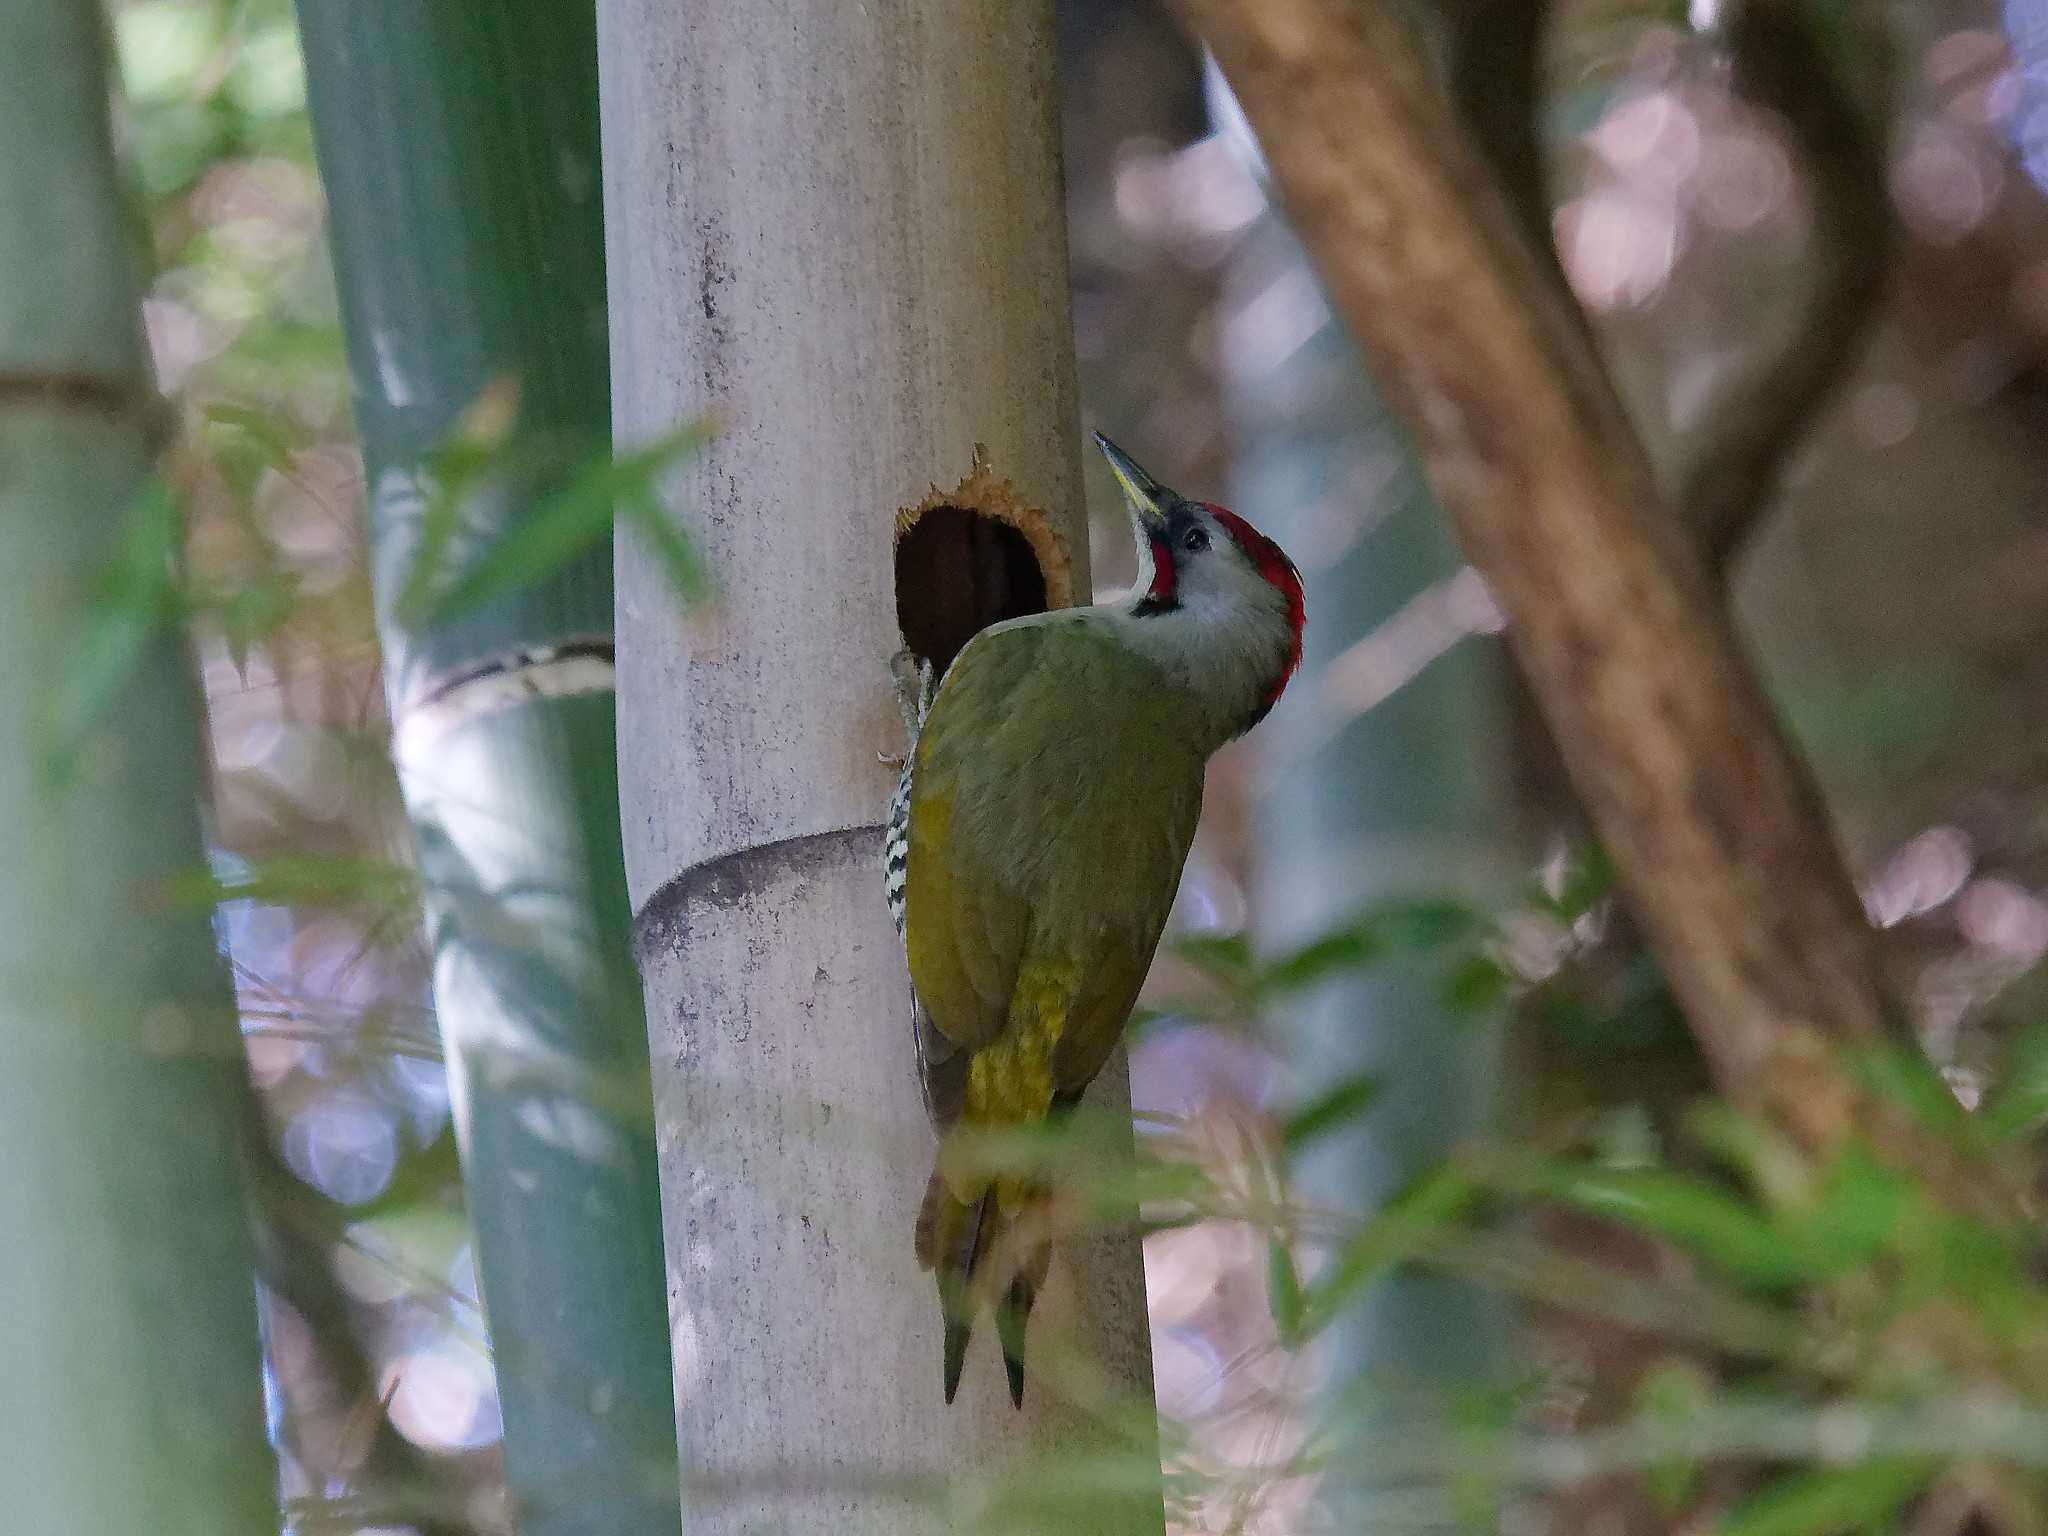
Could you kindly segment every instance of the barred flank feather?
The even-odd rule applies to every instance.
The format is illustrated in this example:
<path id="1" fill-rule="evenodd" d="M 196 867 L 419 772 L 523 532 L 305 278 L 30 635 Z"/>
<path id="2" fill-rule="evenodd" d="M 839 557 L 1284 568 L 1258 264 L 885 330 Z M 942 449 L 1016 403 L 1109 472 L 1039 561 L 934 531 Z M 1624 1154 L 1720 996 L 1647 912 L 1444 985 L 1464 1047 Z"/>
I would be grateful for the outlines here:
<path id="1" fill-rule="evenodd" d="M 884 834 L 884 859 L 885 893 L 899 938 L 903 935 L 905 927 L 910 808 L 914 757 L 907 754 L 903 769 L 888 808 Z"/>
<path id="2" fill-rule="evenodd" d="M 910 814 L 917 743 L 937 690 L 932 667 L 905 651 L 892 658 L 891 668 L 904 718 L 906 743 L 902 770 L 890 801 L 884 823 L 883 856 L 885 895 L 900 940 L 905 936 L 910 835 Z M 934 1127 L 943 1133 L 957 1118 L 964 1089 L 966 1060 L 933 1028 L 932 1020 L 912 985 L 912 1030 L 922 1096 Z"/>

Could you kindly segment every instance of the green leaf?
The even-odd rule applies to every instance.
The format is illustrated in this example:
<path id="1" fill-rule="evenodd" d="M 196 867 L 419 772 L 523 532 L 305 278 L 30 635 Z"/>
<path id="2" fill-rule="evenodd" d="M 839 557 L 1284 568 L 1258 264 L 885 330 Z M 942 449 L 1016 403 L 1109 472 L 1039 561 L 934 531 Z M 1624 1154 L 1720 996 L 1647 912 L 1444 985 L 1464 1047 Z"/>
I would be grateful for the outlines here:
<path id="1" fill-rule="evenodd" d="M 447 559 L 461 524 L 462 510 L 490 462 L 490 453 L 464 444 L 450 444 L 430 456 L 422 470 L 426 494 L 395 610 L 409 624 L 423 623 L 431 610 Z"/>
<path id="2" fill-rule="evenodd" d="M 1638 1411 L 1644 1419 L 1675 1430 L 1702 1415 L 1712 1404 L 1714 1384 L 1696 1362 L 1671 1359 L 1647 1372 L 1636 1393 Z M 1697 1494 L 1700 1470 L 1696 1461 L 1685 1457 L 1650 1464 L 1645 1469 L 1645 1486 L 1666 1517 L 1676 1517 Z"/>
<path id="3" fill-rule="evenodd" d="M 692 547 L 673 526 L 665 509 L 649 489 L 627 496 L 621 504 L 621 512 L 631 532 L 649 543 L 679 600 L 686 604 L 699 600 L 709 590 L 710 582 Z"/>
<path id="4" fill-rule="evenodd" d="M 1347 1078 L 1311 1100 L 1288 1117 L 1281 1130 L 1282 1147 L 1293 1153 L 1310 1142 L 1359 1118 L 1378 1100 L 1384 1086 L 1381 1078 L 1361 1072 Z"/>
<path id="5" fill-rule="evenodd" d="M 343 339 L 338 325 L 269 320 L 256 322 L 238 336 L 226 356 L 227 361 L 249 367 L 279 370 L 322 380 L 345 371 Z"/>
<path id="6" fill-rule="evenodd" d="M 1719 1536 L 1834 1536 L 1873 1530 L 1903 1508 L 1930 1480 L 1936 1467 L 1920 1459 L 1879 1459 L 1842 1467 L 1799 1472 L 1779 1479 L 1729 1513 L 1719 1525 Z"/>
<path id="7" fill-rule="evenodd" d="M 1993 1141 L 2009 1142 L 2035 1131 L 2048 1117 L 2048 1020 L 2034 1022 L 2020 1031 L 2008 1051 L 1998 1078 L 1986 1095 L 1977 1120 Z"/>
<path id="8" fill-rule="evenodd" d="M 1816 1200 L 1795 1219 L 1802 1250 L 1815 1273 L 1837 1273 L 1911 1242 L 1917 1233 L 1915 1189 L 1909 1181 L 1877 1161 L 1865 1149 L 1853 1145 L 1845 1148 L 1831 1167 Z"/>
<path id="9" fill-rule="evenodd" d="M 1305 1337 L 1306 1305 L 1302 1286 L 1290 1246 L 1283 1236 L 1276 1234 L 1268 1242 L 1268 1288 L 1269 1304 L 1278 1339 L 1283 1347 L 1291 1350 L 1299 1347 Z"/>
<path id="10" fill-rule="evenodd" d="M 1261 993 L 1282 994 L 1299 990 L 1331 977 L 1362 969 L 1394 956 L 1430 953 L 1469 938 L 1483 927 L 1485 918 L 1475 907 L 1452 899 L 1427 898 L 1382 902 L 1326 932 L 1307 944 L 1271 962 L 1257 973 L 1256 986 Z"/>
<path id="11" fill-rule="evenodd" d="M 1505 1468 L 1501 1453 L 1504 1440 L 1516 1424 L 1525 1395 L 1511 1388 L 1459 1390 L 1451 1403 L 1450 1432 L 1461 1445 L 1449 1490 L 1460 1527 L 1474 1532 L 1501 1529 Z"/>
<path id="12" fill-rule="evenodd" d="M 1615 889 L 1616 871 L 1604 845 L 1594 839 L 1574 847 L 1566 857 L 1559 889 L 1554 896 L 1544 892 L 1541 904 L 1568 925 L 1583 916 Z"/>
<path id="13" fill-rule="evenodd" d="M 1484 1192 L 1471 1172 L 1458 1164 L 1446 1163 L 1418 1177 L 1346 1243 L 1310 1292 L 1305 1312 L 1305 1335 L 1319 1330 L 1359 1293 L 1392 1268 L 1421 1249 L 1434 1234 L 1462 1219 Z"/>
<path id="14" fill-rule="evenodd" d="M 1809 1154 L 1783 1130 L 1753 1114 L 1743 1113 L 1719 1099 L 1709 1099 L 1687 1110 L 1684 1122 L 1689 1140 L 1740 1177 L 1768 1210 L 1804 1206 L 1811 1203 L 1817 1174 Z"/>
<path id="15" fill-rule="evenodd" d="M 1066 1166 L 1064 1181 L 1083 1204 L 1084 1211 L 1096 1220 L 1124 1224 L 1136 1210 L 1167 1207 L 1182 1214 L 1203 1215 L 1217 1203 L 1217 1189 L 1208 1174 L 1198 1165 L 1183 1158 L 1154 1156 L 1141 1149 L 1135 1157 L 1127 1152 L 1119 1157 L 1093 1159 L 1082 1166 Z"/>
<path id="16" fill-rule="evenodd" d="M 1529 1192 L 1541 1193 L 1580 1209 L 1671 1240 L 1739 1276 L 1768 1285 L 1785 1285 L 1809 1275 L 1813 1267 L 1809 1255 L 1754 1209 L 1716 1186 L 1666 1170 L 1555 1167 L 1527 1177 Z"/>
<path id="17" fill-rule="evenodd" d="M 257 644 L 275 636 L 298 610 L 303 577 L 289 568 L 282 567 L 216 592 L 191 594 L 192 618 L 209 619 L 217 626 L 238 670 L 246 667 L 248 652 Z"/>
<path id="18" fill-rule="evenodd" d="M 1301 989 L 1330 976 L 1358 970 L 1378 960 L 1385 953 L 1385 943 L 1369 921 L 1333 931 L 1271 963 L 1257 979 L 1261 991 L 1288 992 Z"/>
<path id="19" fill-rule="evenodd" d="M 259 472 L 266 469 L 282 470 L 290 465 L 298 451 L 300 435 L 293 430 L 297 423 L 280 413 L 217 400 L 206 402 L 199 408 L 208 445 L 214 460 L 229 472 L 245 495 L 253 490 Z"/>
<path id="20" fill-rule="evenodd" d="M 242 900 L 277 906 L 361 906 L 386 909 L 412 904 L 419 898 L 419 883 L 413 871 L 402 865 L 365 856 L 279 855 L 226 873 L 202 868 L 170 879 L 165 895 L 176 904 L 208 907 L 222 902 Z"/>
<path id="21" fill-rule="evenodd" d="M 1912 1116 L 1924 1128 L 1941 1136 L 1964 1137 L 1976 1135 L 1972 1119 L 1939 1069 L 1919 1048 L 1886 1044 L 1850 1051 L 1848 1062 L 1864 1086 Z"/>
<path id="22" fill-rule="evenodd" d="M 1256 969 L 1248 937 L 1242 933 L 1186 935 L 1177 939 L 1172 947 L 1175 955 L 1214 983 L 1234 992 L 1249 994 L 1255 987 Z"/>
<path id="23" fill-rule="evenodd" d="M 179 529 L 178 508 L 167 484 L 153 480 L 128 512 L 115 552 L 99 572 L 66 661 L 49 685 L 33 728 L 43 777 L 49 787 L 61 785 L 73 775 L 84 740 L 108 714 L 156 637 L 175 620 L 179 607 L 175 565 Z"/>
<path id="24" fill-rule="evenodd" d="M 704 588 L 702 573 L 686 543 L 667 522 L 651 490 L 656 479 L 681 458 L 697 450 L 708 434 L 704 423 L 692 423 L 621 459 L 600 456 L 534 505 L 451 582 L 428 598 L 459 521 L 453 510 L 481 472 L 456 475 L 457 490 L 443 485 L 429 505 L 400 611 L 442 621 L 502 593 L 538 583 L 608 536 L 616 520 L 623 516 L 653 547 L 680 592 L 692 597 Z"/>
<path id="25" fill-rule="evenodd" d="M 953 1146 L 963 1171 L 994 1178 L 1022 1178 L 1044 1183 L 1076 1196 L 1097 1215 L 1126 1219 L 1132 1206 L 1154 1203 L 1213 1205 L 1215 1190 L 1206 1172 L 1191 1159 L 1158 1153 L 1148 1138 L 1134 1147 L 1129 1117 L 1100 1114 L 1085 1107 L 1038 1122 L 975 1128 L 971 1135 L 963 1131 Z"/>
<path id="26" fill-rule="evenodd" d="M 1469 903 L 1451 898 L 1419 898 L 1382 903 L 1368 916 L 1371 927 L 1388 949 L 1408 953 L 1433 951 L 1470 938 L 1484 930 L 1488 921 L 1485 913 Z"/>
<path id="27" fill-rule="evenodd" d="M 1512 985 L 1512 978 L 1506 968 L 1493 956 L 1482 951 L 1469 955 L 1456 964 L 1443 982 L 1444 1005 L 1454 1015 L 1468 1019 L 1492 1013 L 1505 1001 Z"/>

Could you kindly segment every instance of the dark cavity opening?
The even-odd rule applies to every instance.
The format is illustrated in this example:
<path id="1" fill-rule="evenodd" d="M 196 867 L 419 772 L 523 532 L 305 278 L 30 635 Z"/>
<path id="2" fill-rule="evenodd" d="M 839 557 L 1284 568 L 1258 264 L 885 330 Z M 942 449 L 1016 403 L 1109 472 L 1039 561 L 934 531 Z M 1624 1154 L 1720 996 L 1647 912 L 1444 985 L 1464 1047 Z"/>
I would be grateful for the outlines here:
<path id="1" fill-rule="evenodd" d="M 956 654 L 977 631 L 999 621 L 1044 611 L 1048 605 L 1047 582 L 1028 539 L 1009 523 L 962 507 L 944 505 L 927 509 L 895 544 L 895 579 L 898 624 L 908 648 L 941 675 Z"/>

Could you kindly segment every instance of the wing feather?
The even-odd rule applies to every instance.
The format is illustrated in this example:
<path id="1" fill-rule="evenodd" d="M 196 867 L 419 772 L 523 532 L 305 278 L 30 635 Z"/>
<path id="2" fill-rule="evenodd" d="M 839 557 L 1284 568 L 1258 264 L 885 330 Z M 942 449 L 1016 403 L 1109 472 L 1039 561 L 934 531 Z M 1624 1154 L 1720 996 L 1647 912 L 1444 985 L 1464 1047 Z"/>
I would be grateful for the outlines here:
<path id="1" fill-rule="evenodd" d="M 945 1099 L 956 1117 L 971 1055 L 1020 1027 L 1020 975 L 1071 977 L 1051 1064 L 1057 1090 L 1077 1092 L 1099 1071 L 1131 1011 L 1165 923 L 1199 813 L 1203 760 L 1186 706 L 1147 666 L 1077 614 L 999 625 L 968 644 L 942 681 L 914 753 L 905 893 L 910 969 L 929 1030 L 920 1047 L 934 1117 Z M 1043 1015 L 1041 996 L 1021 1011 L 1035 1020 Z"/>

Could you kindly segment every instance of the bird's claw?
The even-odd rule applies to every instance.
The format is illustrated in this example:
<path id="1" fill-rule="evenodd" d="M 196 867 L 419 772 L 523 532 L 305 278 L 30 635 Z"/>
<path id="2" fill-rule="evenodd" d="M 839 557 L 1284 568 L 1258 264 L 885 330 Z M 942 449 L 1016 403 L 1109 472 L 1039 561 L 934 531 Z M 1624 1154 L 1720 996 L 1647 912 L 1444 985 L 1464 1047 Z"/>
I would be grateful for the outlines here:
<path id="1" fill-rule="evenodd" d="M 935 694 L 933 670 L 929 662 L 906 648 L 895 653 L 890 659 L 889 668 L 896 690 L 909 742 L 914 745 Z"/>

